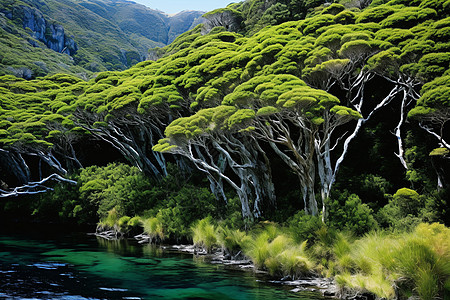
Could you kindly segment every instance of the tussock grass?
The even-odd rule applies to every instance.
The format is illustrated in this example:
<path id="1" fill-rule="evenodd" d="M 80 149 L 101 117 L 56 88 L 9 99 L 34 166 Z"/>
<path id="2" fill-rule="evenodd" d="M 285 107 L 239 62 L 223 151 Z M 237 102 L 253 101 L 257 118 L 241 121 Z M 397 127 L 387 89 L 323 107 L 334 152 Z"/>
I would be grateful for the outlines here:
<path id="1" fill-rule="evenodd" d="M 381 298 L 389 299 L 393 299 L 395 296 L 395 290 L 392 284 L 392 282 L 384 278 L 382 274 L 376 274 L 368 276 L 360 273 L 353 275 L 347 273 L 336 276 L 336 281 L 340 286 L 344 286 L 351 289 L 360 290 L 366 290 L 371 292 Z"/>
<path id="2" fill-rule="evenodd" d="M 97 231 L 112 230 L 116 232 L 121 232 L 119 224 L 119 215 L 118 211 L 115 206 L 114 208 L 109 211 L 106 218 L 100 220 L 97 224 Z"/>
<path id="3" fill-rule="evenodd" d="M 261 231 L 250 238 L 243 246 L 244 253 L 252 260 L 256 268 L 267 270 L 272 276 L 279 275 L 284 276 L 288 275 L 294 278 L 296 278 L 304 274 L 308 274 L 313 269 L 314 265 L 306 251 L 306 241 L 300 244 L 296 243 L 292 238 L 284 233 L 280 229 L 273 225 L 269 225 Z"/>
<path id="4" fill-rule="evenodd" d="M 117 225 L 120 231 L 121 232 L 125 233 L 126 232 L 129 230 L 128 223 L 131 218 L 128 216 L 123 216 L 117 221 Z"/>
<path id="5" fill-rule="evenodd" d="M 137 228 L 137 227 L 142 225 L 142 221 L 141 217 L 137 216 L 134 216 L 136 217 L 132 217 L 128 222 L 127 225 L 132 228 Z"/>
<path id="6" fill-rule="evenodd" d="M 165 239 L 164 230 L 163 224 L 162 223 L 158 218 L 154 217 L 153 218 L 149 218 L 144 220 L 143 223 L 144 233 L 146 233 L 150 238 L 151 242 L 159 240 L 161 241 Z"/>
<path id="7" fill-rule="evenodd" d="M 283 251 L 278 257 L 278 259 L 281 264 L 281 270 L 284 275 L 289 275 L 294 278 L 297 278 L 303 275 L 310 273 L 313 268 L 314 268 L 314 264 L 308 256 L 305 250 L 306 248 L 306 241 L 299 245 L 294 245 Z"/>
<path id="8" fill-rule="evenodd" d="M 109 213 L 104 221 L 105 225 L 106 225 L 111 228 L 113 228 L 117 227 L 119 219 L 119 215 L 118 211 L 115 206 L 114 208 L 107 212 Z"/>
<path id="9" fill-rule="evenodd" d="M 248 240 L 243 246 L 244 253 L 251 259 L 254 264 L 256 268 L 264 268 L 264 263 L 269 256 L 269 236 L 266 232 L 262 232 Z"/>
<path id="10" fill-rule="evenodd" d="M 211 217 L 207 217 L 194 223 L 191 227 L 193 241 L 195 246 L 202 247 L 207 253 L 211 253 L 212 247 L 218 244 L 218 235 L 219 237 L 218 229 L 212 222 Z"/>
<path id="11" fill-rule="evenodd" d="M 246 233 L 237 229 L 230 229 L 227 227 L 218 226 L 218 234 L 217 239 L 218 243 L 226 253 L 228 253 L 231 255 L 236 255 L 242 248 L 242 246 L 249 238 Z"/>
<path id="12" fill-rule="evenodd" d="M 442 297 L 446 299 L 450 294 L 450 230 L 443 225 L 435 223 L 436 224 L 420 224 L 412 233 L 388 234 L 380 232 L 372 232 L 354 243 L 349 253 L 341 257 L 338 261 L 342 270 L 348 271 L 336 276 L 338 284 L 347 288 L 370 291 L 380 298 L 392 299 L 398 296 L 411 291 L 421 299 L 429 300 Z"/>

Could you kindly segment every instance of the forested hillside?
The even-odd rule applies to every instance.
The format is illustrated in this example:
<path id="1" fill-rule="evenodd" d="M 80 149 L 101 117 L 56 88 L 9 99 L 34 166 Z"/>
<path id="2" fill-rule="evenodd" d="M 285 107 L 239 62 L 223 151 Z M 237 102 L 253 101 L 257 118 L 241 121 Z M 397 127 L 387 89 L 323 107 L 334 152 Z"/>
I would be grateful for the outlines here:
<path id="1" fill-rule="evenodd" d="M 27 0 L 23 1 L 9 0 L 0 2 L 0 22 L 1 38 L 0 74 L 10 74 L 29 79 L 56 73 L 69 73 L 85 79 L 91 78 L 92 72 L 112 70 L 123 70 L 139 62 L 149 58 L 148 50 L 155 47 L 163 47 L 172 41 L 175 37 L 200 23 L 203 12 L 187 11 L 171 16 L 130 1 L 113 1 L 107 0 L 75 1 L 71 0 L 59 1 L 49 0 L 43 1 Z"/>
<path id="2" fill-rule="evenodd" d="M 101 219 L 100 228 L 113 228 L 116 233 L 134 231 L 140 216 L 147 218 L 143 226 L 153 239 L 173 238 L 177 241 L 186 237 L 193 222 L 209 215 L 231 227 L 251 228 L 259 221 L 275 221 L 291 227 L 297 239 L 310 241 L 318 259 L 316 271 L 328 276 L 338 274 L 342 286 L 367 290 L 380 297 L 393 298 L 399 293 L 405 298 L 412 291 L 427 299 L 448 294 L 450 270 L 440 263 L 448 262 L 448 229 L 441 225 L 420 225 L 413 234 L 409 232 L 422 222 L 440 222 L 448 225 L 449 176 L 450 60 L 450 1 L 430 0 L 385 0 L 332 3 L 293 1 L 268 2 L 255 0 L 240 3 L 206 14 L 207 23 L 181 35 L 171 44 L 154 52 L 161 59 L 141 62 L 124 71 L 101 72 L 89 82 L 70 75 L 55 75 L 27 81 L 10 75 L 0 77 L 0 168 L 2 197 L 20 196 L 1 202 L 3 215 L 23 217 L 25 213 L 41 220 L 91 222 Z M 292 245 L 268 233 L 255 238 L 255 244 L 226 244 L 229 250 L 249 247 L 248 252 L 257 267 L 295 277 L 313 267 L 305 260 L 293 269 L 278 269 L 284 256 L 258 261 L 257 243 Z M 359 236 L 382 227 L 407 233 L 393 237 L 370 235 L 350 247 L 341 234 L 331 234 L 332 230 L 345 230 Z M 417 267 L 426 275 L 417 277 L 413 268 L 397 269 L 410 263 L 399 256 L 411 247 L 411 262 L 418 254 L 432 253 L 434 261 Z M 243 233 L 224 231 L 235 239 L 245 240 Z M 193 240 L 209 249 L 214 242 L 197 239 Z M 204 220 L 195 228 L 213 230 Z M 265 17 L 252 20 L 254 10 Z M 305 253 L 292 252 L 290 256 L 303 257 Z M 372 266 L 363 258 L 373 255 Z M 387 246 L 378 250 L 377 242 Z"/>

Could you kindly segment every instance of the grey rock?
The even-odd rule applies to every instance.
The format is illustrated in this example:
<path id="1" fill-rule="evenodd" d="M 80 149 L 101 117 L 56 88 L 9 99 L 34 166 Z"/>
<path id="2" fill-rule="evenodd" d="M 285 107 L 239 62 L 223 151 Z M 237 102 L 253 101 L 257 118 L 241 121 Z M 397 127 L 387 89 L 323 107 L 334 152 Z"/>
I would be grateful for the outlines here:
<path id="1" fill-rule="evenodd" d="M 216 27 L 224 27 L 228 31 L 234 32 L 238 32 L 241 28 L 243 20 L 241 16 L 235 12 L 231 10 L 224 9 L 215 13 L 208 14 L 203 16 L 205 21 L 204 20 L 204 25 L 202 29 L 202 34 L 206 34 Z"/>
<path id="2" fill-rule="evenodd" d="M 37 40 L 41 41 L 49 48 L 56 52 L 67 54 L 71 56 L 77 53 L 78 47 L 73 38 L 67 36 L 62 25 L 53 22 L 49 22 L 38 9 L 25 6 L 14 6 L 11 12 L 4 12 L 5 16 L 13 20 L 21 20 L 24 29 L 28 28 L 31 32 L 30 35 Z M 36 43 L 30 43 L 36 47 Z"/>
<path id="3" fill-rule="evenodd" d="M 8 66 L 7 69 L 12 72 L 13 75 L 17 77 L 26 79 L 28 80 L 33 78 L 33 71 L 28 68 L 24 67 L 19 68 L 15 68 Z"/>

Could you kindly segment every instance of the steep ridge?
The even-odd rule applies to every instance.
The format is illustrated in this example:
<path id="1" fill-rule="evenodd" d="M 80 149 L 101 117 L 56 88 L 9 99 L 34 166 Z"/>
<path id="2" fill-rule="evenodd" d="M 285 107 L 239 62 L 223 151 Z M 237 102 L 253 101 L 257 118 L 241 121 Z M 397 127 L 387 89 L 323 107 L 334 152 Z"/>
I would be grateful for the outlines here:
<path id="1" fill-rule="evenodd" d="M 203 13 L 198 11 L 184 12 L 171 16 L 130 1 L 118 0 L 65 0 L 61 1 L 49 0 L 28 0 L 22 1 L 11 0 L 0 3 L 0 36 L 4 41 L 0 47 L 4 58 L 1 62 L 0 74 L 11 74 L 29 79 L 51 73 L 61 72 L 75 74 L 87 78 L 91 72 L 96 72 L 110 70 L 122 70 L 148 58 L 148 49 L 155 47 L 161 47 L 171 42 L 175 37 L 199 23 L 200 18 Z M 44 50 L 47 47 L 55 52 L 67 54 L 71 58 L 64 58 Z M 19 52 L 34 53 L 29 55 L 23 55 Z M 49 55 L 53 57 L 52 62 L 48 60 Z M 55 64 L 54 60 L 64 65 Z M 76 65 L 84 69 L 77 69 Z M 24 46 L 18 47 L 18 43 Z"/>

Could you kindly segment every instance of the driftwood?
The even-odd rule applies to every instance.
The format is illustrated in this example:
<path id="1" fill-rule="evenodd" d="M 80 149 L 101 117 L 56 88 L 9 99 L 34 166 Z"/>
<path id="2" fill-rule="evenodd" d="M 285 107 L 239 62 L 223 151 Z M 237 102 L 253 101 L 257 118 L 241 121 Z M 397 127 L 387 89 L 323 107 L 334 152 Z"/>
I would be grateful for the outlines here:
<path id="1" fill-rule="evenodd" d="M 109 240 L 114 240 L 118 239 L 119 232 L 118 232 L 114 230 L 107 230 L 109 231 L 96 232 L 95 235 L 102 238 Z"/>
<path id="2" fill-rule="evenodd" d="M 139 244 L 149 243 L 153 242 L 152 241 L 151 237 L 144 233 L 134 236 L 134 240 L 135 239 L 137 240 Z"/>

